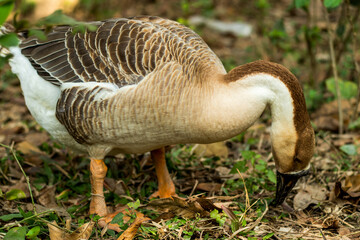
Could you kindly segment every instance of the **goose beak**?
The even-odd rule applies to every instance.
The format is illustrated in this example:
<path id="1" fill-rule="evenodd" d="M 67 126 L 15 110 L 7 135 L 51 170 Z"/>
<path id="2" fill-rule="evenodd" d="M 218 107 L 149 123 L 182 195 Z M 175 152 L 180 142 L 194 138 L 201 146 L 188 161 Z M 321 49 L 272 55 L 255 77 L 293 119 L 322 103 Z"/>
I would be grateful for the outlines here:
<path id="1" fill-rule="evenodd" d="M 277 206 L 283 203 L 285 199 L 289 193 L 293 188 L 297 182 L 299 178 L 303 176 L 308 175 L 310 171 L 310 169 L 306 169 L 295 173 L 281 173 L 277 171 L 277 180 L 276 193 L 275 200 L 272 201 L 271 205 L 273 206 Z"/>

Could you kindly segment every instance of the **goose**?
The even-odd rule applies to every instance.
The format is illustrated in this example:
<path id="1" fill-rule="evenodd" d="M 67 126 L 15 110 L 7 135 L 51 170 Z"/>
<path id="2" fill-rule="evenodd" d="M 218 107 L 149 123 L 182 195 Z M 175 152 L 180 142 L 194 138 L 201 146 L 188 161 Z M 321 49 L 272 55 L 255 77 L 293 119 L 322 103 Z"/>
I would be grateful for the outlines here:
<path id="1" fill-rule="evenodd" d="M 140 153 L 151 152 L 158 180 L 158 191 L 151 196 L 165 198 L 177 195 L 166 165 L 164 146 L 175 144 L 196 143 L 204 144 L 226 140 L 239 134 L 251 126 L 269 106 L 272 117 L 271 132 L 272 151 L 277 173 L 277 186 L 273 205 L 281 205 L 300 177 L 309 173 L 310 161 L 314 152 L 314 133 L 306 107 L 303 91 L 297 78 L 284 66 L 269 61 L 259 60 L 239 66 L 227 72 L 218 57 L 194 31 L 174 21 L 158 17 L 142 16 L 139 17 L 112 19 L 90 23 L 98 28 L 94 31 L 87 31 L 83 33 L 73 33 L 71 26 L 56 26 L 48 33 L 45 41 L 24 35 L 19 46 L 9 49 L 13 56 L 10 62 L 12 70 L 19 78 L 27 107 L 37 122 L 56 139 L 69 147 L 90 157 L 91 191 L 90 214 L 97 214 L 105 219 L 102 223 L 104 227 L 112 215 L 107 212 L 103 189 L 103 184 L 107 169 L 104 160 L 105 156 L 121 153 Z"/>

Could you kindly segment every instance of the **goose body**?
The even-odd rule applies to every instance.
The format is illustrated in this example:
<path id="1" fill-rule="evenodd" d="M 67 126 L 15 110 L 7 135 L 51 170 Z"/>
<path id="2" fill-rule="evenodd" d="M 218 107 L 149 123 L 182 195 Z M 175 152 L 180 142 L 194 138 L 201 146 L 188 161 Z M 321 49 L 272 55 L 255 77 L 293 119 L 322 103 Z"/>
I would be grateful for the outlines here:
<path id="1" fill-rule="evenodd" d="M 128 19 L 114 19 L 92 23 L 98 27 L 97 31 L 73 34 L 71 27 L 64 26 L 56 27 L 48 35 L 48 39 L 42 42 L 33 37 L 23 39 L 21 45 L 10 49 L 14 56 L 11 61 L 12 70 L 19 76 L 27 105 L 31 113 L 41 126 L 55 138 L 72 148 L 89 154 L 92 159 L 103 159 L 106 155 L 114 153 L 142 153 L 160 148 L 167 145 L 181 143 L 209 143 L 228 139 L 244 131 L 258 119 L 266 107 L 270 106 L 272 114 L 271 136 L 274 156 L 278 172 L 285 174 L 295 174 L 307 169 L 314 150 L 314 136 L 306 109 L 304 97 L 298 80 L 284 66 L 264 61 L 258 61 L 240 66 L 227 73 L 219 59 L 200 37 L 191 30 L 176 22 L 156 17 L 139 17 Z"/>

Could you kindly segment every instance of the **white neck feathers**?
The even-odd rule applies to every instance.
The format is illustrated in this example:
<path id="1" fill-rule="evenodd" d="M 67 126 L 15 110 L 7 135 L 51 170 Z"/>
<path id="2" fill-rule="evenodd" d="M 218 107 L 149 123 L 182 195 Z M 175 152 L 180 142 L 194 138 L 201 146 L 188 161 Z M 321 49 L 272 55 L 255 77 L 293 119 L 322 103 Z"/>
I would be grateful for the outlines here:
<path id="1" fill-rule="evenodd" d="M 217 86 L 216 85 L 212 96 L 209 95 L 210 101 L 208 105 L 209 109 L 205 113 L 208 120 L 208 124 L 213 126 L 214 131 L 218 131 L 217 135 L 213 132 L 209 133 L 210 136 L 218 135 L 219 138 L 226 139 L 242 132 L 252 125 L 261 115 L 267 106 L 270 106 L 272 117 L 272 128 L 271 132 L 273 137 L 279 138 L 283 135 L 292 135 L 296 141 L 296 132 L 293 119 L 294 115 L 294 111 L 293 100 L 287 86 L 278 78 L 269 74 L 263 73 L 254 73 L 239 80 Z"/>

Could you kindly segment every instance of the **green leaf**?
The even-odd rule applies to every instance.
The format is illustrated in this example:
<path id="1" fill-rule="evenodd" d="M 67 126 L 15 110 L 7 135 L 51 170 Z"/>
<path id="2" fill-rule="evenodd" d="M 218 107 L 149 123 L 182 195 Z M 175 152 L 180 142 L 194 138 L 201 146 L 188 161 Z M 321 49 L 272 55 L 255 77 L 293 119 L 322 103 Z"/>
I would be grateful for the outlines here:
<path id="1" fill-rule="evenodd" d="M 347 144 L 342 146 L 341 145 L 340 150 L 342 150 L 344 152 L 348 155 L 353 156 L 357 155 L 357 149 L 355 145 L 351 144 Z"/>
<path id="2" fill-rule="evenodd" d="M 268 171 L 267 172 L 267 176 L 271 182 L 276 183 L 276 176 L 274 172 L 270 170 Z"/>
<path id="3" fill-rule="evenodd" d="M 352 122 L 350 122 L 348 127 L 350 130 L 359 129 L 360 129 L 360 116 L 358 119 Z"/>
<path id="4" fill-rule="evenodd" d="M 15 200 L 19 199 L 26 198 L 26 196 L 24 192 L 22 190 L 18 189 L 13 189 L 9 191 L 5 194 L 5 198 L 8 200 Z"/>
<path id="5" fill-rule="evenodd" d="M 30 29 L 29 32 L 29 36 L 34 36 L 41 41 L 46 41 L 47 39 L 47 37 L 45 33 L 44 32 L 44 31 L 37 29 Z"/>
<path id="6" fill-rule="evenodd" d="M 302 8 L 308 8 L 310 1 L 311 0 L 294 0 L 294 4 L 297 9 Z"/>
<path id="7" fill-rule="evenodd" d="M 342 2 L 342 0 L 324 0 L 324 3 L 325 7 L 329 9 L 338 7 Z"/>
<path id="8" fill-rule="evenodd" d="M 121 211 L 120 213 L 119 213 L 112 219 L 111 224 L 115 224 L 121 222 L 122 222 L 124 215 Z"/>
<path id="9" fill-rule="evenodd" d="M 262 238 L 262 240 L 266 240 L 270 238 L 274 235 L 274 233 L 270 233 L 268 234 Z"/>
<path id="10" fill-rule="evenodd" d="M 0 216 L 0 220 L 5 221 L 9 221 L 15 218 L 22 218 L 22 215 L 18 213 L 14 213 L 16 214 L 11 214 Z"/>
<path id="11" fill-rule="evenodd" d="M 3 57 L 4 56 L 0 56 L 0 69 L 2 69 L 7 62 L 8 64 L 8 62 L 12 55 L 10 54 L 7 55 Z M 1 193 L 0 196 L 2 195 Z"/>
<path id="12" fill-rule="evenodd" d="M 246 166 L 247 161 L 245 160 L 241 161 L 236 162 L 230 172 L 232 174 L 233 174 L 237 173 L 237 169 L 241 172 L 243 173 L 247 171 L 246 170 L 249 168 L 247 167 Z"/>
<path id="13" fill-rule="evenodd" d="M 5 34 L 0 36 L 0 46 L 2 46 L 6 48 L 12 47 L 13 46 L 17 46 L 19 44 L 19 40 L 16 34 L 14 33 L 8 33 L 10 34 Z"/>
<path id="14" fill-rule="evenodd" d="M 24 240 L 26 235 L 27 227 L 15 227 L 11 229 L 7 232 L 7 233 L 4 238 L 4 240 Z"/>
<path id="15" fill-rule="evenodd" d="M 49 166 L 47 162 L 45 162 L 44 167 L 44 169 L 43 170 L 46 175 L 48 179 L 48 185 L 53 185 L 55 178 L 54 174 L 52 170 Z"/>
<path id="16" fill-rule="evenodd" d="M 338 80 L 340 91 L 342 98 L 349 99 L 350 99 L 356 96 L 357 94 L 357 86 L 354 82 L 341 80 L 342 79 L 338 79 Z M 335 78 L 330 78 L 326 80 L 326 86 L 328 90 L 329 91 L 336 96 Z"/>
<path id="17" fill-rule="evenodd" d="M 257 7 L 261 9 L 266 9 L 270 8 L 270 4 L 269 4 L 268 0 L 257 0 L 256 4 L 256 8 Z"/>
<path id="18" fill-rule="evenodd" d="M 4 23 L 11 12 L 13 10 L 14 6 L 14 0 L 0 0 L 0 27 Z"/>
<path id="19" fill-rule="evenodd" d="M 214 219 L 218 222 L 220 226 L 223 226 L 226 220 L 226 218 L 221 216 L 221 213 L 220 215 L 217 209 L 214 209 L 214 210 L 210 212 L 210 217 Z"/>
<path id="20" fill-rule="evenodd" d="M 250 160 L 256 156 L 256 153 L 252 151 L 242 151 L 241 154 L 245 160 L 248 160 L 246 161 Z"/>
<path id="21" fill-rule="evenodd" d="M 56 11 L 50 15 L 38 21 L 37 25 L 40 26 L 48 26 L 65 25 L 69 25 L 74 27 L 73 30 L 74 33 L 80 32 L 84 33 L 87 30 L 91 31 L 95 31 L 97 28 L 97 26 L 87 23 L 78 21 L 64 14 L 63 14 L 61 10 Z"/>
<path id="22" fill-rule="evenodd" d="M 36 226 L 34 227 L 28 231 L 28 233 L 26 235 L 27 238 L 32 239 L 36 237 L 40 232 L 41 229 L 40 226 Z"/>
<path id="23" fill-rule="evenodd" d="M 216 209 L 212 210 L 210 213 L 210 217 L 214 219 L 219 219 L 221 217 L 218 210 Z"/>
<path id="24" fill-rule="evenodd" d="M 78 22 L 74 19 L 70 17 L 63 14 L 61 10 L 58 10 L 46 17 L 39 20 L 38 25 L 73 25 L 77 23 Z"/>
<path id="25" fill-rule="evenodd" d="M 135 210 L 140 206 L 140 200 L 138 199 L 137 198 L 136 202 L 131 202 L 127 204 L 129 207 Z"/>

